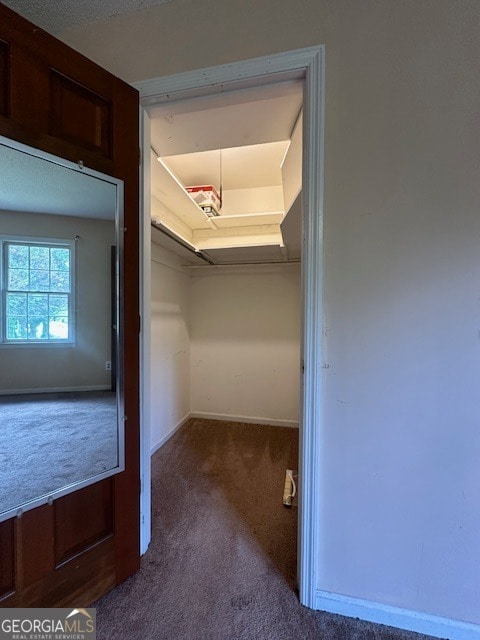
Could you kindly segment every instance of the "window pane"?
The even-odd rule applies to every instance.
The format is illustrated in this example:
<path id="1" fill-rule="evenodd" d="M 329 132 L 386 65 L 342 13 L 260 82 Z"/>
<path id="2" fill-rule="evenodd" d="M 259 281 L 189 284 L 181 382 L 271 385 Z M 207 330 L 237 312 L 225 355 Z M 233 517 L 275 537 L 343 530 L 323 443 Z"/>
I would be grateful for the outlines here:
<path id="1" fill-rule="evenodd" d="M 9 269 L 8 276 L 8 289 L 13 290 L 17 290 L 24 291 L 28 290 L 29 286 L 29 274 L 28 270 L 24 269 Z"/>
<path id="2" fill-rule="evenodd" d="M 28 329 L 28 338 L 31 340 L 37 340 L 48 339 L 48 323 L 46 317 L 35 317 L 29 316 Z"/>
<path id="3" fill-rule="evenodd" d="M 31 269 L 49 270 L 49 261 L 50 249 L 47 247 L 36 246 L 32 246 L 30 249 L 30 263 L 29 265 Z"/>
<path id="4" fill-rule="evenodd" d="M 29 341 L 70 340 L 72 331 L 69 314 L 71 286 L 70 269 L 71 248 L 64 246 L 51 246 L 44 244 L 11 242 L 6 245 L 7 253 L 6 275 L 7 287 L 5 300 L 6 304 L 6 340 Z"/>
<path id="5" fill-rule="evenodd" d="M 49 325 L 49 337 L 52 339 L 68 339 L 69 335 L 68 320 L 67 316 L 56 316 L 50 318 Z"/>
<path id="6" fill-rule="evenodd" d="M 51 254 L 51 263 L 50 267 L 52 270 L 63 271 L 69 271 L 70 253 L 70 249 L 58 248 L 53 248 L 50 250 Z"/>
<path id="7" fill-rule="evenodd" d="M 27 294 L 17 294 L 7 293 L 7 316 L 26 316 L 27 312 Z"/>
<path id="8" fill-rule="evenodd" d="M 27 269 L 29 265 L 29 247 L 24 245 L 20 245 L 10 244 L 8 247 L 8 266 L 11 268 L 17 268 Z"/>
<path id="9" fill-rule="evenodd" d="M 52 271 L 50 275 L 50 290 L 57 292 L 68 292 L 70 289 L 70 278 L 68 272 L 56 271 Z"/>
<path id="10" fill-rule="evenodd" d="M 34 291 L 49 291 L 50 287 L 49 278 L 49 270 L 30 270 L 30 285 L 29 290 Z"/>
<path id="11" fill-rule="evenodd" d="M 29 316 L 43 317 L 47 316 L 49 312 L 48 307 L 48 294 L 28 294 L 28 310 Z"/>
<path id="12" fill-rule="evenodd" d="M 11 317 L 7 317 L 7 340 L 27 340 L 27 322 L 26 317 L 13 317 L 9 316 Z"/>
<path id="13" fill-rule="evenodd" d="M 51 316 L 62 315 L 60 316 L 68 315 L 68 295 L 49 295 L 49 312 Z"/>

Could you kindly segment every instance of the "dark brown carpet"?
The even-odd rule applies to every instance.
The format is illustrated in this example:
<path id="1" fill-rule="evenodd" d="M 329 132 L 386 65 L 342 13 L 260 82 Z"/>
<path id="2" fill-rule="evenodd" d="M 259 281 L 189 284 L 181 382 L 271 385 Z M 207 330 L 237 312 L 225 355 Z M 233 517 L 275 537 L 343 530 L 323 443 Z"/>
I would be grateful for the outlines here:
<path id="1" fill-rule="evenodd" d="M 97 602 L 98 640 L 360 640 L 426 640 L 427 637 L 335 615 L 310 611 L 300 605 L 295 591 L 296 551 L 295 545 L 297 509 L 282 507 L 285 468 L 297 468 L 298 430 L 286 428 L 192 419 L 155 454 L 152 463 L 153 489 L 153 533 L 151 546 L 138 573 Z"/>

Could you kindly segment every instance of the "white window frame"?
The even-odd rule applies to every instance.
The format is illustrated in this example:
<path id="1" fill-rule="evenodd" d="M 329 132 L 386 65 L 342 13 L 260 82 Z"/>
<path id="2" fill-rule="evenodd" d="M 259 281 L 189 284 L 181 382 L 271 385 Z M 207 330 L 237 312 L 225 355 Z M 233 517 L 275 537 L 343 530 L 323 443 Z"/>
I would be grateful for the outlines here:
<path id="1" fill-rule="evenodd" d="M 74 239 L 37 237 L 10 235 L 1 235 L 0 240 L 0 289 L 1 293 L 0 308 L 0 348 L 46 348 L 71 347 L 76 345 L 76 307 L 75 303 L 76 281 L 76 257 L 75 253 L 76 243 Z M 69 335 L 68 339 L 8 340 L 6 334 L 6 299 L 8 291 L 7 280 L 8 268 L 6 246 L 12 243 L 19 243 L 31 246 L 40 246 L 44 245 L 51 248 L 68 248 L 70 252 L 70 285 L 68 311 L 68 317 Z M 40 293 L 52 293 L 52 291 L 46 291 Z"/>

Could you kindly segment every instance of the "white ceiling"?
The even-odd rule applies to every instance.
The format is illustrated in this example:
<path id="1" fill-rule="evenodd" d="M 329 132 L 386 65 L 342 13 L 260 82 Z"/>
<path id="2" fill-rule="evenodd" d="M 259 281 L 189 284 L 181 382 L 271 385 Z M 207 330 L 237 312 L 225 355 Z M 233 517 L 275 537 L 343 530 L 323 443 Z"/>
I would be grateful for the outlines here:
<path id="1" fill-rule="evenodd" d="M 4 4 L 21 15 L 52 34 L 57 35 L 70 28 L 80 27 L 118 15 L 134 12 L 158 5 L 165 4 L 174 0 L 1 0 Z"/>
<path id="2" fill-rule="evenodd" d="M 113 184 L 72 169 L 65 167 L 0 143 L 0 210 L 41 213 L 108 219 L 115 219 L 116 188 Z"/>

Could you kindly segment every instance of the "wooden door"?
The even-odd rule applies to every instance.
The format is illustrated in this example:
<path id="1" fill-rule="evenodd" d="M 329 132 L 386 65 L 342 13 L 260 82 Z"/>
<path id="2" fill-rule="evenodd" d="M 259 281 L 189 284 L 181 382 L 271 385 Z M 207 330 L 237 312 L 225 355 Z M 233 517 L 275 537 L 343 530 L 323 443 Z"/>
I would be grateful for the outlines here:
<path id="1" fill-rule="evenodd" d="M 138 284 L 139 268 L 138 173 L 139 169 L 138 92 L 51 36 L 0 4 L 0 134 L 75 162 L 82 161 L 86 166 L 123 180 L 125 189 L 124 284 L 124 334 L 126 441 L 126 470 L 122 473 L 58 499 L 51 505 L 44 505 L 0 524 L 0 607 L 38 606 L 85 606 L 136 571 L 139 566 L 139 324 Z"/>

